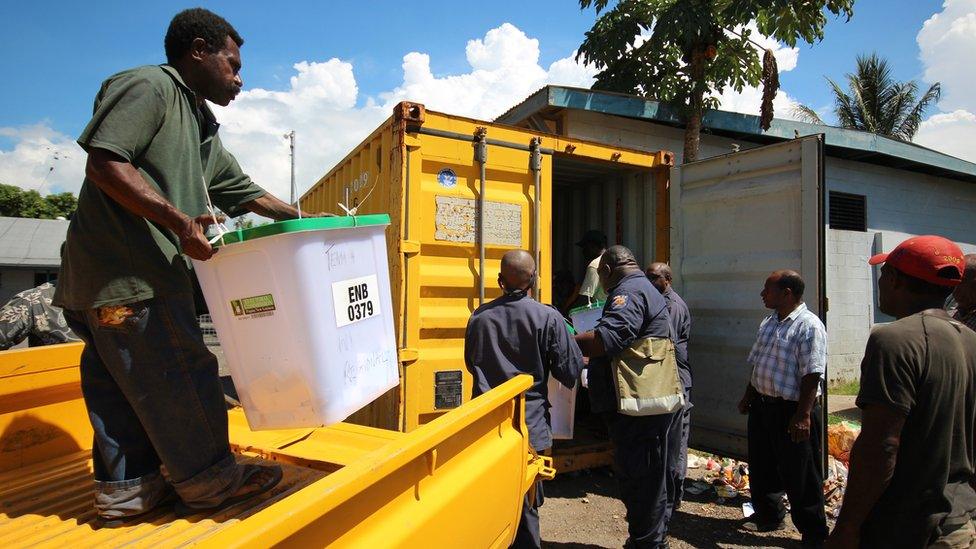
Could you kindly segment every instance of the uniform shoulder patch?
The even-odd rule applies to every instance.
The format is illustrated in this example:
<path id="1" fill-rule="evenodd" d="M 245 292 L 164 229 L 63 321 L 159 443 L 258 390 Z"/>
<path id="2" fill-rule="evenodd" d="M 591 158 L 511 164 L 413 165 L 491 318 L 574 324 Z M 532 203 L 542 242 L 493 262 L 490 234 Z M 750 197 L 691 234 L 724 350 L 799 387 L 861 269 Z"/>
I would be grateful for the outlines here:
<path id="1" fill-rule="evenodd" d="M 628 301 L 628 296 L 623 294 L 612 297 L 611 303 L 611 310 L 617 310 L 621 309 L 627 305 Z"/>

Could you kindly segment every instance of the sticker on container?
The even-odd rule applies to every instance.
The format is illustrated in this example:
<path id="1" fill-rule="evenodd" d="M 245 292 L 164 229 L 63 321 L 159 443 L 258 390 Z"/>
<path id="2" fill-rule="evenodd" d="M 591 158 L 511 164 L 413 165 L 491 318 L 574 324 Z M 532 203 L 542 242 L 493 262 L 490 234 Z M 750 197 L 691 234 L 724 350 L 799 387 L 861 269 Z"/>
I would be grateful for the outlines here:
<path id="1" fill-rule="evenodd" d="M 233 300 L 230 302 L 233 313 L 235 317 L 250 318 L 256 318 L 274 315 L 275 305 L 272 294 L 265 294 L 263 295 L 249 297 Z"/>
<path id="2" fill-rule="evenodd" d="M 454 188 L 457 183 L 457 175 L 452 169 L 448 168 L 443 168 L 437 175 L 437 180 L 440 185 L 445 188 Z"/>
<path id="3" fill-rule="evenodd" d="M 380 315 L 379 287 L 376 275 L 371 275 L 363 277 L 334 282 L 332 288 L 337 327 L 341 327 Z"/>
<path id="4" fill-rule="evenodd" d="M 462 372 L 458 370 L 442 371 L 435 372 L 435 409 L 450 409 L 459 407 L 462 402 Z"/>

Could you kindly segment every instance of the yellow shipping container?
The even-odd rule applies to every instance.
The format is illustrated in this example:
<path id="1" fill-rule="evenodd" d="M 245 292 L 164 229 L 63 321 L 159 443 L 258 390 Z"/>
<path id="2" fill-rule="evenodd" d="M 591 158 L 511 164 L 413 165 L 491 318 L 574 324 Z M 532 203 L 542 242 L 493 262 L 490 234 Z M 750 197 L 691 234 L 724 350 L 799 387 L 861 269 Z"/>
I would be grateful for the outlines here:
<path id="1" fill-rule="evenodd" d="M 387 237 L 401 370 L 401 385 L 348 420 L 357 424 L 409 431 L 434 419 L 470 398 L 472 382 L 463 364 L 463 338 L 467 320 L 478 304 L 501 295 L 496 279 L 502 254 L 518 247 L 532 251 L 538 259 L 539 273 L 536 297 L 545 304 L 553 301 L 553 275 L 566 270 L 578 278 L 585 263 L 574 243 L 587 228 L 603 229 L 612 243 L 628 245 L 642 261 L 665 260 L 668 252 L 667 182 L 674 155 L 667 152 L 647 153 L 427 111 L 418 103 L 401 103 L 387 120 L 306 193 L 301 200 L 304 211 L 341 211 L 339 204 L 360 214 L 388 213 L 392 221 Z"/>

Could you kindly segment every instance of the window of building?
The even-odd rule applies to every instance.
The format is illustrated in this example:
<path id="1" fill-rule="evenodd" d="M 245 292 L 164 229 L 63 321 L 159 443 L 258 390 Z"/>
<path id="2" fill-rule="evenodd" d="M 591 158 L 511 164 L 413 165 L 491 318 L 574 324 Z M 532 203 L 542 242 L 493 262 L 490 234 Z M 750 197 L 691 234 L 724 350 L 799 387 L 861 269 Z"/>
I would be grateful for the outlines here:
<path id="1" fill-rule="evenodd" d="M 830 191 L 829 196 L 829 226 L 833 229 L 857 231 L 863 232 L 867 230 L 866 215 L 866 197 L 862 195 Z"/>
<path id="2" fill-rule="evenodd" d="M 34 287 L 38 286 L 47 282 L 52 282 L 56 280 L 58 273 L 56 272 L 36 272 L 34 276 Z"/>

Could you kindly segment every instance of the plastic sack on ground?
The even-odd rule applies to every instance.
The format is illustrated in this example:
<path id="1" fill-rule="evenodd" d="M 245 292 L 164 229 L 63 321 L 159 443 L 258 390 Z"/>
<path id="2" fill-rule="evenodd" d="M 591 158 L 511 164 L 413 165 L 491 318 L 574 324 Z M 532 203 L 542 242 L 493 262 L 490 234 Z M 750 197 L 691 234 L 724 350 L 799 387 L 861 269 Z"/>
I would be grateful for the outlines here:
<path id="1" fill-rule="evenodd" d="M 839 461 L 845 464 L 849 463 L 850 452 L 854 442 L 860 431 L 860 427 L 855 424 L 847 422 L 840 423 L 828 426 L 828 453 Z"/>

